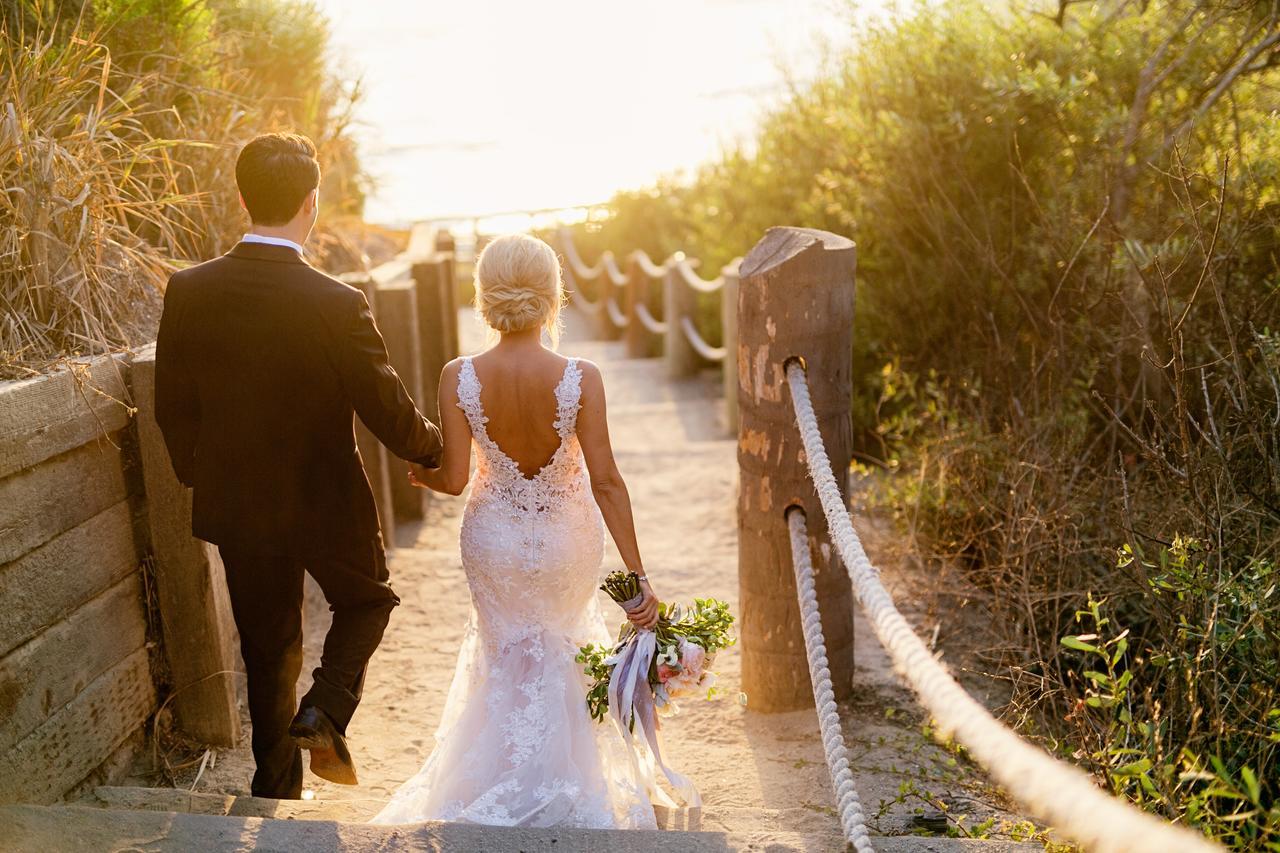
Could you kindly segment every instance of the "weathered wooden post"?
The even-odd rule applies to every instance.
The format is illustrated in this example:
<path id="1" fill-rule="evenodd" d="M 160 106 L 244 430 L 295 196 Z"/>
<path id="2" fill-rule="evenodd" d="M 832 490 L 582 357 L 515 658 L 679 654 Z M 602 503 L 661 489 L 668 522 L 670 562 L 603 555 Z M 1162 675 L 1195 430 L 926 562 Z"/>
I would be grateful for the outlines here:
<path id="1" fill-rule="evenodd" d="M 698 354 L 688 339 L 681 326 L 681 317 L 695 318 L 697 296 L 685 282 L 678 267 L 683 260 L 669 266 L 663 280 L 664 296 L 664 318 L 666 325 L 666 333 L 664 341 L 664 354 L 669 376 L 676 378 L 692 375 L 697 371 L 700 363 Z"/>
<path id="2" fill-rule="evenodd" d="M 737 259 L 721 269 L 724 283 L 720 296 L 721 302 L 722 344 L 726 354 L 722 365 L 722 377 L 725 411 L 726 430 L 732 435 L 737 435 L 739 418 L 738 403 L 739 392 L 738 351 L 738 328 L 739 266 L 742 259 Z"/>
<path id="3" fill-rule="evenodd" d="M 385 545 L 389 550 L 395 547 L 395 516 L 390 478 L 389 452 L 358 417 L 355 425 L 357 445 L 374 495 Z M 376 300 L 376 285 L 373 277 L 367 273 L 354 273 L 342 276 L 344 282 L 363 291 L 369 303 L 372 307 Z"/>
<path id="4" fill-rule="evenodd" d="M 155 356 L 153 344 L 140 352 L 130 367 L 130 384 L 138 410 L 137 433 L 147 500 L 147 518 L 166 657 L 173 680 L 172 701 L 180 729 L 202 743 L 226 747 L 235 746 L 240 736 L 236 675 L 239 659 L 235 628 L 222 563 L 216 548 L 191 536 L 191 493 L 177 479 L 155 417 Z"/>
<path id="5" fill-rule="evenodd" d="M 386 343 L 390 362 L 413 399 L 426 410 L 427 406 L 423 404 L 422 359 L 419 336 L 417 292 L 413 280 L 404 278 L 378 283 L 375 292 L 375 313 Z M 397 520 L 421 520 L 424 516 L 423 491 L 409 482 L 407 475 L 407 464 L 388 458 L 389 478 L 394 514 Z"/>
<path id="6" fill-rule="evenodd" d="M 460 354 L 460 345 L 458 323 L 459 305 L 456 266 L 456 242 L 450 231 L 441 230 L 436 233 L 436 250 L 440 257 L 443 294 L 447 301 L 446 312 L 446 326 L 449 336 L 445 350 L 446 362 Z"/>
<path id="7" fill-rule="evenodd" d="M 827 525 L 808 472 L 785 375 L 785 363 L 796 356 L 804 360 L 820 429 L 838 482 L 844 491 L 851 454 L 851 357 L 854 298 L 855 246 L 850 240 L 827 232 L 800 228 L 772 227 L 740 265 L 737 356 L 739 383 L 739 567 L 743 686 L 752 709 L 777 712 L 811 706 L 813 702 L 793 574 L 785 512 L 794 505 L 806 511 L 817 593 L 834 687 L 838 699 L 851 693 L 853 666 L 853 601 L 850 580 L 829 542 Z"/>
<path id="8" fill-rule="evenodd" d="M 648 279 L 638 253 L 633 253 L 628 259 L 626 266 L 626 282 L 623 294 L 623 311 L 628 319 L 628 323 L 623 335 L 625 352 L 628 358 L 642 358 L 648 356 L 648 333 L 637 315 L 636 306 L 644 299 L 647 292 Z"/>
<path id="9" fill-rule="evenodd" d="M 422 384 L 422 398 L 415 397 L 424 413 L 434 420 L 438 420 L 438 395 L 440 374 L 445 364 L 457 355 L 456 332 L 450 331 L 456 328 L 456 299 L 451 299 L 452 283 L 446 279 L 449 265 L 448 256 L 443 253 L 433 253 L 430 257 L 413 263 L 412 276 L 417 292 L 416 319 L 421 345 L 420 349 Z"/>

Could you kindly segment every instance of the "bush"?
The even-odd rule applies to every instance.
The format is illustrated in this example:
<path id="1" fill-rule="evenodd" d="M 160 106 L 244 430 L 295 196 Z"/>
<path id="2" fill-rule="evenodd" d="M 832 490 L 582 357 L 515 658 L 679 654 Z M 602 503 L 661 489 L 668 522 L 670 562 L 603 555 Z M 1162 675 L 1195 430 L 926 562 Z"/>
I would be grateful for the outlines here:
<path id="1" fill-rule="evenodd" d="M 1202 826 L 1239 848 L 1276 842 L 1275 661 L 1280 655 L 1272 598 L 1280 534 L 1280 385 L 1276 183 L 1280 162 L 1274 125 L 1280 20 L 1272 6 L 1174 2 L 1139 4 L 1070 3 L 1007 10 L 956 0 L 928 6 L 862 33 L 855 51 L 769 116 L 756 140 L 692 175 L 615 198 L 611 217 L 580 230 L 586 249 L 643 247 L 659 257 L 681 248 L 713 268 L 750 248 L 771 224 L 794 224 L 849 234 L 859 245 L 859 293 L 854 335 L 855 410 L 860 459 L 896 472 L 883 496 L 933 559 L 953 561 L 987 593 L 1000 645 L 991 662 L 1014 675 L 1014 708 L 1028 728 L 1091 763 L 1115 787 L 1150 807 Z M 1127 649 L 1105 669 L 1058 644 L 1105 597 L 1100 616 L 1128 630 Z M 1143 566 L 1173 564 L 1196 543 L 1187 573 L 1153 587 Z M 1127 717 L 1087 702 L 1125 678 Z M 1150 761 L 1154 795 L 1131 766 Z M 1116 564 L 1115 544 L 1127 543 L 1133 559 Z"/>

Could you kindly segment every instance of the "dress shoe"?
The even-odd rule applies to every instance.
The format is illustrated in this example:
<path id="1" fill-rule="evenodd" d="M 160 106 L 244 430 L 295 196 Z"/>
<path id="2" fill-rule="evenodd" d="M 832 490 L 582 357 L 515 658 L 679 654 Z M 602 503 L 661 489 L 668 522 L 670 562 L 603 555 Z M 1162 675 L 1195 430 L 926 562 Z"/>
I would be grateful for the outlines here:
<path id="1" fill-rule="evenodd" d="M 331 719 L 325 712 L 313 706 L 307 706 L 300 709 L 289 727 L 289 733 L 301 749 L 310 751 L 310 769 L 316 776 L 338 784 L 357 785 L 358 781 L 353 761 L 343 735 L 338 732 Z"/>

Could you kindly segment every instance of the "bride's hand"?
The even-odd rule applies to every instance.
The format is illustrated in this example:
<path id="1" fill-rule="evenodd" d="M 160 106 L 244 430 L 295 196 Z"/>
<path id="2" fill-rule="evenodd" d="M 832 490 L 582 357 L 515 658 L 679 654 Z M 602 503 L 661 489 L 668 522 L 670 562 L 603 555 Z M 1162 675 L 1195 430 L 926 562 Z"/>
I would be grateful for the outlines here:
<path id="1" fill-rule="evenodd" d="M 641 584 L 643 599 L 638 608 L 627 612 L 627 617 L 636 627 L 651 629 L 657 624 L 659 616 L 658 611 L 659 600 L 653 592 L 649 583 L 646 581 Z"/>

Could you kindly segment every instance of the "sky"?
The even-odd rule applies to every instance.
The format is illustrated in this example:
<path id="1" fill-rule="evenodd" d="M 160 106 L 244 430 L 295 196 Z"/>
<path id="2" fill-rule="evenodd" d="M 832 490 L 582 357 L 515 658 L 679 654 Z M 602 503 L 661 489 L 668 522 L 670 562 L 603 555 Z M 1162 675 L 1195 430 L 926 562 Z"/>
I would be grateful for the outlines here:
<path id="1" fill-rule="evenodd" d="M 828 49 L 850 44 L 849 0 L 544 0 L 540 2 L 484 0 L 316 0 L 332 23 L 334 62 L 341 75 L 362 78 L 365 97 L 358 111 L 361 152 L 378 185 L 366 208 L 366 219 L 388 223 L 601 203 L 619 189 L 641 187 L 674 170 L 694 168 L 737 140 L 748 140 L 763 111 L 786 95 L 788 79 L 805 80 L 816 74 Z"/>

